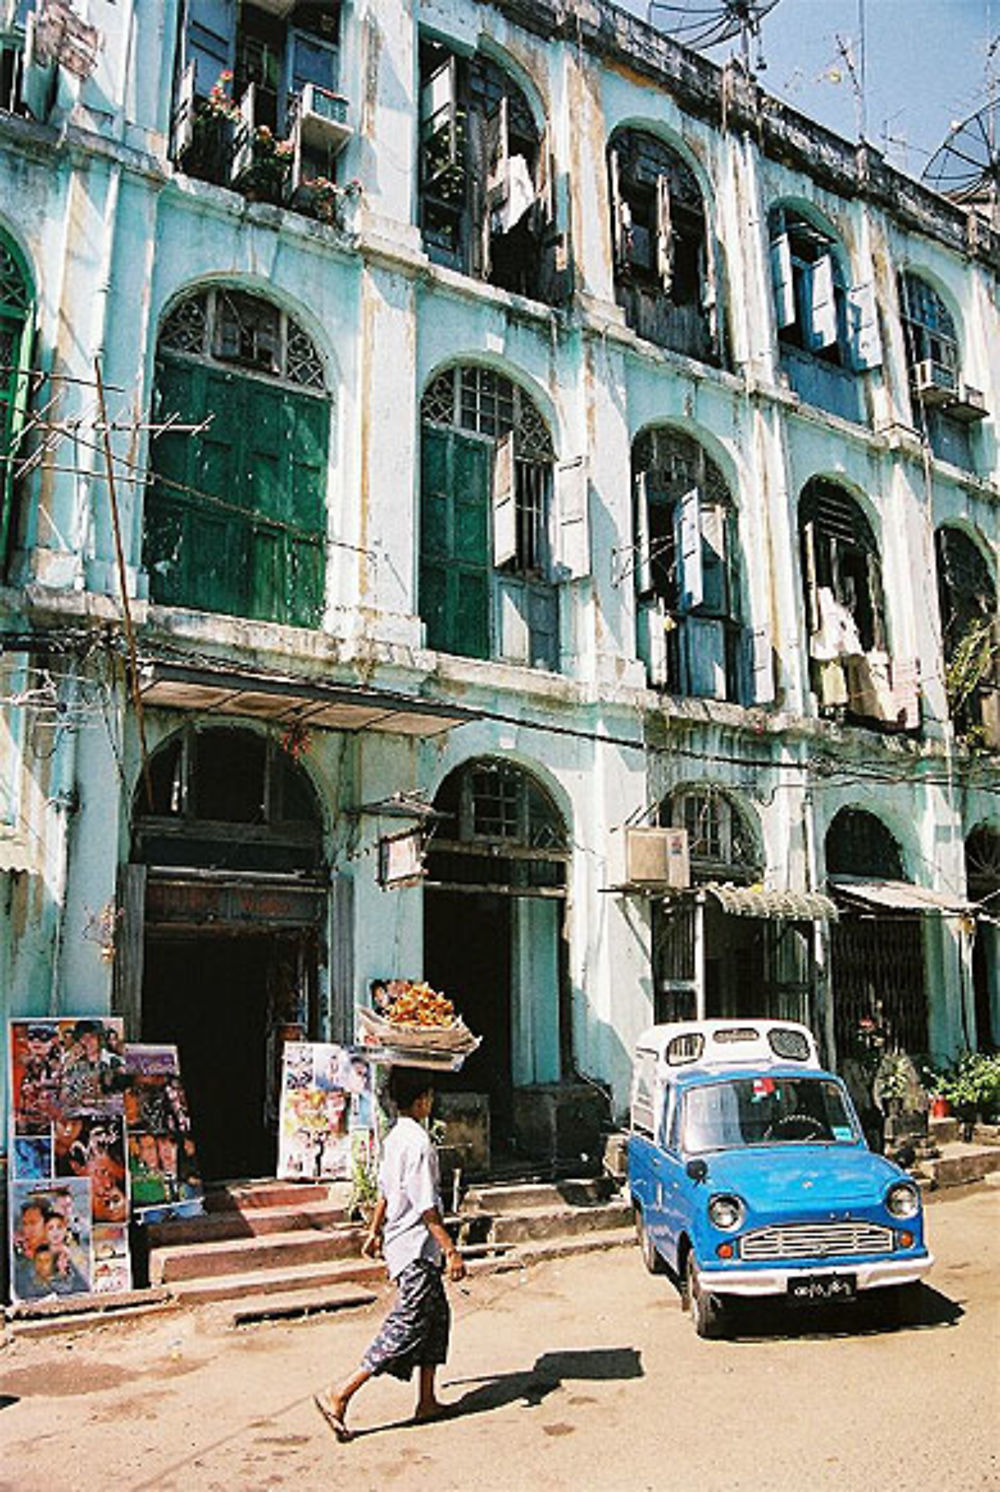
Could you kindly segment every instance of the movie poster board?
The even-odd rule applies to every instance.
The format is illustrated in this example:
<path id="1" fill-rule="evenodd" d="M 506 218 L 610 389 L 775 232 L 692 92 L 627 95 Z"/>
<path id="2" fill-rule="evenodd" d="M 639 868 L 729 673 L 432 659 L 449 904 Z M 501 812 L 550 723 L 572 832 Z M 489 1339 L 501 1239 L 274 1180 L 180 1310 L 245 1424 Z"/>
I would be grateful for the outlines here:
<path id="1" fill-rule="evenodd" d="M 277 1177 L 290 1180 L 335 1180 L 351 1178 L 358 1137 L 371 1133 L 374 1125 L 374 1104 L 372 1066 L 361 1050 L 328 1043 L 286 1042 L 283 1053 Z"/>
<path id="2" fill-rule="evenodd" d="M 131 1288 L 131 1270 L 127 1230 L 129 1207 L 124 1101 L 126 1081 L 122 1019 L 90 1016 L 11 1020 L 9 1031 L 10 1080 L 9 1207 L 11 1296 L 15 1301 Z"/>
<path id="3" fill-rule="evenodd" d="M 181 1080 L 178 1050 L 174 1044 L 127 1044 L 125 1050 L 128 1085 L 125 1091 L 128 1161 L 133 1217 L 144 1224 L 170 1217 L 199 1215 L 204 1209 L 204 1192 L 185 1091 Z"/>

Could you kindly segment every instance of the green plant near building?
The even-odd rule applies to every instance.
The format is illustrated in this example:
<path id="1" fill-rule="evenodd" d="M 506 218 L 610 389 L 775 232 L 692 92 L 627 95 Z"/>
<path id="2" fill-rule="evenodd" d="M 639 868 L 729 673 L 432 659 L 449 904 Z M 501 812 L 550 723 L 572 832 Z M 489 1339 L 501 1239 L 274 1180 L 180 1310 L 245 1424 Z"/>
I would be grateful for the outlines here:
<path id="1" fill-rule="evenodd" d="M 978 1118 L 989 1121 L 1000 1117 L 1000 1054 L 966 1052 L 959 1057 L 956 1062 L 946 1069 L 927 1074 L 927 1085 L 933 1093 L 947 1099 L 958 1116 L 966 1120 Z"/>

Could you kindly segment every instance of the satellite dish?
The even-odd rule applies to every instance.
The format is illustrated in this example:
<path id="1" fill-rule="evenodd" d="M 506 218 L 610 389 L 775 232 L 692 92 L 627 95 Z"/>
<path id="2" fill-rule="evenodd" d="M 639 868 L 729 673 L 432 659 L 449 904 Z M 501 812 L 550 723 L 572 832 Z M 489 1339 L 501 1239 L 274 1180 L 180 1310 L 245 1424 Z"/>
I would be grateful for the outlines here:
<path id="1" fill-rule="evenodd" d="M 761 19 L 777 6 L 778 0 L 652 0 L 648 7 L 647 19 L 679 42 L 695 49 L 709 48 L 740 36 L 743 60 L 749 70 L 751 42 L 759 42 Z M 764 68 L 763 59 L 758 55 L 757 67 Z M 666 13 L 661 23 L 654 13 Z"/>
<path id="2" fill-rule="evenodd" d="M 995 207 L 1000 195 L 1000 111 L 996 102 L 991 102 L 960 123 L 953 125 L 944 142 L 931 158 L 924 170 L 922 178 L 927 185 L 957 203 Z"/>

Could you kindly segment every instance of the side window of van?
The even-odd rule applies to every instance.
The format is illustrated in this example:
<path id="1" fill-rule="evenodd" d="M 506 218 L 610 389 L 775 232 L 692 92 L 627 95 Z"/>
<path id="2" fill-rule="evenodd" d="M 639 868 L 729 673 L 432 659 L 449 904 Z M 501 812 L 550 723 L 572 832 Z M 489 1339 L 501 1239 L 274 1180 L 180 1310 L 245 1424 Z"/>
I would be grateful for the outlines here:
<path id="1" fill-rule="evenodd" d="M 654 1088 L 655 1054 L 651 1052 L 639 1052 L 636 1059 L 633 1082 L 631 1123 L 633 1131 L 640 1133 L 652 1138 L 654 1122 Z"/>
<path id="2" fill-rule="evenodd" d="M 660 1143 L 665 1149 L 675 1149 L 677 1145 L 677 1124 L 679 1104 L 676 1088 L 671 1085 L 666 1088 Z"/>

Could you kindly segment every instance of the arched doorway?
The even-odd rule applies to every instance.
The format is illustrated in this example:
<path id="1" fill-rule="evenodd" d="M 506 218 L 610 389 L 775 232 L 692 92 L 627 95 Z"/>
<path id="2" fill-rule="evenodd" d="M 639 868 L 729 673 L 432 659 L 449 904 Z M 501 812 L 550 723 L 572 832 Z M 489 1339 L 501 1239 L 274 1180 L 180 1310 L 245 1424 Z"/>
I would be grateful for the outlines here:
<path id="1" fill-rule="evenodd" d="M 901 848 L 890 830 L 877 816 L 857 808 L 843 808 L 835 815 L 827 832 L 825 844 L 826 872 L 848 899 L 840 919 L 831 926 L 831 975 L 835 1040 L 838 1062 L 869 1055 L 873 1039 L 890 1050 L 919 1055 L 928 1053 L 928 1015 L 925 964 L 924 916 L 920 911 L 851 905 L 850 883 L 905 882 Z"/>
<path id="2" fill-rule="evenodd" d="M 432 984 L 452 995 L 471 1027 L 483 1036 L 482 1046 L 463 1068 L 461 1087 L 489 1095 L 494 1155 L 501 1155 L 516 1141 L 514 1090 L 559 1082 L 570 1065 L 564 946 L 568 837 L 561 815 L 545 790 L 528 772 L 513 764 L 489 758 L 470 762 L 452 772 L 439 789 L 434 807 L 441 814 L 427 858 L 424 903 L 425 973 Z"/>
<path id="3" fill-rule="evenodd" d="M 308 775 L 272 737 L 239 727 L 198 729 L 192 724 L 169 739 L 150 759 L 148 783 L 137 788 L 126 905 L 143 930 L 131 1023 L 144 1041 L 177 1044 L 204 1175 L 211 1180 L 273 1174 L 281 1041 L 319 1036 L 317 983 L 327 906 L 321 809 Z"/>
<path id="4" fill-rule="evenodd" d="M 311 628 L 322 620 L 325 574 L 326 491 L 330 411 L 323 361 L 311 338 L 291 316 L 266 299 L 229 287 L 217 287 L 186 296 L 166 316 L 159 334 L 153 402 L 154 419 L 195 429 L 162 432 L 151 445 L 150 461 L 154 477 L 146 504 L 144 560 L 154 601 Z"/>

